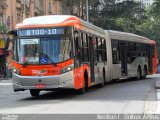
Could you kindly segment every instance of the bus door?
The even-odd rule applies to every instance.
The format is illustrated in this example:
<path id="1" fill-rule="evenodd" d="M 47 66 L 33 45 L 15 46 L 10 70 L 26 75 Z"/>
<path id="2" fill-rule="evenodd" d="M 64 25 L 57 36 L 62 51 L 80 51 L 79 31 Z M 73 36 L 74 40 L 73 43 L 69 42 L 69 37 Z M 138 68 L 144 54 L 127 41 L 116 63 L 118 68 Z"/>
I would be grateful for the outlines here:
<path id="1" fill-rule="evenodd" d="M 90 57 L 89 55 L 90 69 L 91 79 L 91 83 L 95 82 L 95 64 L 96 66 L 95 59 L 95 52 L 94 47 L 96 43 L 96 41 L 94 41 L 93 37 L 89 37 L 89 51 L 90 55 L 89 53 Z"/>
<path id="2" fill-rule="evenodd" d="M 122 76 L 126 76 L 127 74 L 127 47 L 124 42 L 120 42 L 120 46 L 121 52 L 120 50 L 121 58 L 121 70 Z"/>

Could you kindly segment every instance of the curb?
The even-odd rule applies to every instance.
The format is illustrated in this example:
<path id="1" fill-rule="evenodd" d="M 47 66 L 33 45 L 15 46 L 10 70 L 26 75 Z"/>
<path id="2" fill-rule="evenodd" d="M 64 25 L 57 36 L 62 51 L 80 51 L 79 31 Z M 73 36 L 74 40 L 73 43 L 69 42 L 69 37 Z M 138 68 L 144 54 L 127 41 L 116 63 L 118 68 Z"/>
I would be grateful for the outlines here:
<path id="1" fill-rule="evenodd" d="M 0 78 L 0 82 L 3 81 L 8 81 L 13 79 L 11 78 Z"/>
<path id="2" fill-rule="evenodd" d="M 157 81 L 155 85 L 156 90 L 157 89 L 160 89 L 160 81 Z"/>
<path id="3" fill-rule="evenodd" d="M 2 80 L 7 80 L 7 78 L 0 78 L 0 82 Z"/>

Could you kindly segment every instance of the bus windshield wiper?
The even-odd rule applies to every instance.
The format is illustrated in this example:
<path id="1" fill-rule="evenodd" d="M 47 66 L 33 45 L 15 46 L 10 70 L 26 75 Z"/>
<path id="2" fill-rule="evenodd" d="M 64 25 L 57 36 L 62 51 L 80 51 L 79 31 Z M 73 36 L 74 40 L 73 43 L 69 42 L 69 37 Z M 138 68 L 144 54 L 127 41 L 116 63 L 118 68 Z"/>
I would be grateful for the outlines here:
<path id="1" fill-rule="evenodd" d="M 41 51 L 40 54 L 40 56 L 44 57 L 43 56 L 48 58 L 49 60 L 50 62 L 51 60 L 51 65 L 52 63 L 55 67 L 56 66 L 58 65 L 51 59 L 49 55 Z"/>

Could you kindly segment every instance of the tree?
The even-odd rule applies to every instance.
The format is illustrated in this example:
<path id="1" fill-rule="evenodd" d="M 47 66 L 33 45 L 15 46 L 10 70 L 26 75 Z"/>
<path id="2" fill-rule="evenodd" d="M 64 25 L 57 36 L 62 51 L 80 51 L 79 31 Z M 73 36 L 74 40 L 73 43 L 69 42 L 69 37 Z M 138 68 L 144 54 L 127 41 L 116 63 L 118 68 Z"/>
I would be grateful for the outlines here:
<path id="1" fill-rule="evenodd" d="M 5 34 L 7 31 L 6 25 L 4 23 L 1 27 L 0 25 L 0 32 L 1 34 Z"/>
<path id="2" fill-rule="evenodd" d="M 92 8 L 93 8 L 90 12 L 90 19 L 92 23 L 104 29 L 109 29 L 122 31 L 136 33 L 137 31 L 137 26 L 143 23 L 144 20 L 148 18 L 146 17 L 145 13 L 145 10 L 142 4 L 137 2 L 131 1 L 125 1 L 121 3 L 116 4 L 115 1 L 116 0 L 106 0 L 105 3 L 105 4 L 102 10 L 99 9 L 99 7 L 101 4 L 97 2 L 98 3 L 93 4 Z"/>
<path id="3" fill-rule="evenodd" d="M 144 36 L 157 41 L 160 47 L 160 13 L 160 0 L 156 0 L 156 2 L 151 6 L 146 8 L 139 2 L 129 1 L 125 1 L 117 4 L 116 5 L 115 0 L 88 0 L 89 2 L 89 22 L 104 29 L 108 29 L 133 33 Z M 72 16 L 75 12 L 75 7 L 78 7 L 79 11 L 81 11 L 82 15 L 78 14 L 77 16 L 85 20 L 86 13 L 85 0 L 63 0 L 68 7 L 68 9 L 71 9 Z"/>
<path id="4" fill-rule="evenodd" d="M 63 7 L 62 12 L 63 10 L 63 14 L 68 14 L 77 16 L 84 20 L 86 20 L 86 0 L 63 0 L 62 3 Z M 89 8 L 91 8 L 92 5 L 96 3 L 95 2 L 98 0 L 88 0 L 89 4 Z"/>
<path id="5" fill-rule="evenodd" d="M 156 17 L 160 17 L 160 13 L 159 15 L 160 11 L 160 0 L 156 0 L 153 4 L 152 7 L 151 11 L 150 11 L 153 17 L 154 15 L 155 19 Z"/>

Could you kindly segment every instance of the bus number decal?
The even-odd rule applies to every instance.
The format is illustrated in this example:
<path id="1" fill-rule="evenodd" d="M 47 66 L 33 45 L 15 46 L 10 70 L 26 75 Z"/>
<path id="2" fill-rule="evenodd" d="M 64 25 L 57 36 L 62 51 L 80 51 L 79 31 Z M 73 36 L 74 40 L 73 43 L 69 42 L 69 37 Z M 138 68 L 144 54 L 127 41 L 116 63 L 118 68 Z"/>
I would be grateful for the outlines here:
<path id="1" fill-rule="evenodd" d="M 27 36 L 30 36 L 30 30 L 27 30 L 26 33 Z"/>
<path id="2" fill-rule="evenodd" d="M 32 36 L 47 35 L 53 35 L 60 34 L 58 35 L 64 34 L 64 28 L 56 28 L 58 29 L 54 28 L 42 28 L 44 29 L 40 28 L 42 29 L 29 29 L 17 30 L 19 31 L 18 34 L 20 36 Z"/>

